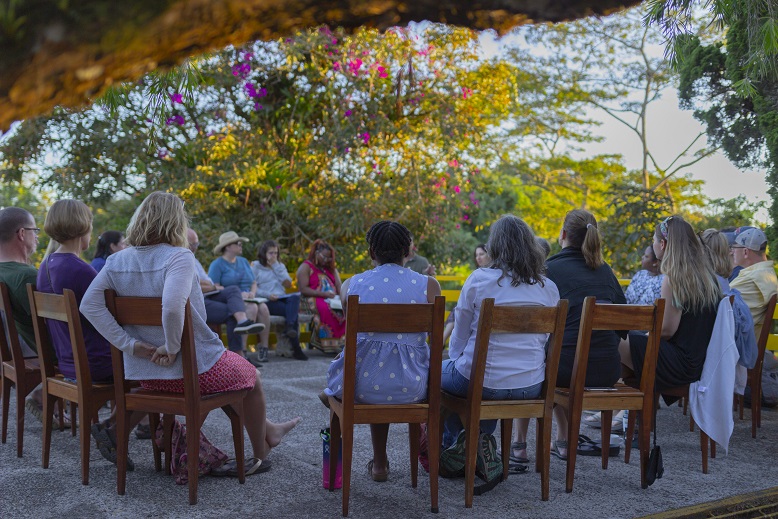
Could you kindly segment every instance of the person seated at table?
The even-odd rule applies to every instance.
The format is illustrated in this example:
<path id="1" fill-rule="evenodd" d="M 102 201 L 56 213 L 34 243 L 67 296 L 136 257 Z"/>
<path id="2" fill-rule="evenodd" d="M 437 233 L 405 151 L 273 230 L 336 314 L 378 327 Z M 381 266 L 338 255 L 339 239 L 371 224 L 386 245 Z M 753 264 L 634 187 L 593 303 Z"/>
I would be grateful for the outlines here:
<path id="1" fill-rule="evenodd" d="M 595 295 L 598 302 L 620 304 L 626 304 L 625 296 L 611 268 L 604 260 L 602 254 L 602 243 L 597 221 L 591 212 L 579 209 L 566 213 L 558 241 L 563 250 L 547 259 L 547 277 L 556 283 L 560 298 L 567 299 L 569 303 L 558 373 L 557 387 L 570 387 L 584 298 Z M 592 332 L 590 351 L 586 372 L 585 387 L 612 387 L 621 376 L 621 362 L 618 349 L 620 337 L 615 331 L 604 330 Z M 567 460 L 568 436 L 568 414 L 560 405 L 553 409 L 557 427 L 557 434 L 550 453 L 563 460 Z"/>
<path id="2" fill-rule="evenodd" d="M 474 358 L 481 304 L 484 298 L 495 298 L 495 305 L 532 306 L 555 306 L 560 298 L 556 284 L 545 276 L 544 253 L 538 244 L 532 231 L 524 221 L 514 215 L 504 215 L 491 226 L 487 247 L 491 260 L 490 265 L 475 270 L 465 282 L 455 309 L 455 325 L 449 344 L 449 360 L 443 361 L 441 389 L 456 396 L 466 397 Z M 549 334 L 495 334 L 490 337 L 482 394 L 483 400 L 520 400 L 537 398 L 540 394 L 545 376 L 545 346 Z M 463 426 L 458 414 L 453 413 L 444 420 L 443 449 L 454 444 Z M 523 420 L 518 424 L 517 441 L 513 443 L 511 456 L 526 456 L 526 438 L 529 421 Z M 481 420 L 480 433 L 493 434 L 498 420 Z"/>
<path id="3" fill-rule="evenodd" d="M 329 338 L 336 339 L 342 338 L 345 333 L 345 319 L 342 313 L 333 311 L 327 300 L 340 296 L 341 290 L 341 281 L 339 273 L 336 267 L 335 251 L 328 243 L 321 239 L 317 239 L 313 242 L 307 259 L 299 267 L 296 274 L 297 278 L 297 285 L 303 297 L 312 298 L 318 315 L 314 318 L 317 337 L 312 337 L 312 341 Z"/>
<path id="4" fill-rule="evenodd" d="M 206 324 L 204 303 L 195 267 L 195 257 L 187 247 L 188 218 L 181 199 L 177 195 L 157 191 L 149 195 L 136 210 L 127 229 L 127 240 L 131 247 L 110 259 L 89 287 L 81 303 L 81 311 L 102 335 L 123 352 L 126 379 L 140 381 L 141 387 L 148 390 L 182 393 L 184 389 L 183 373 L 180 353 L 186 302 L 190 303 L 200 391 L 203 395 L 226 391 L 248 390 L 243 402 L 244 423 L 253 451 L 253 457 L 246 459 L 246 476 L 270 469 L 269 453 L 299 421 L 300 417 L 281 423 L 272 422 L 266 418 L 266 403 L 259 372 L 245 359 L 236 353 L 225 349 L 220 339 Z M 104 291 L 114 289 L 119 296 L 161 297 L 163 301 L 162 312 L 162 326 L 137 326 L 121 328 L 106 306 Z M 115 431 L 113 426 L 100 431 L 115 449 Z M 140 419 L 140 413 L 132 413 L 131 425 Z M 237 476 L 237 469 L 231 466 L 226 474 Z"/>
<path id="5" fill-rule="evenodd" d="M 703 246 L 689 223 L 679 216 L 670 216 L 655 228 L 653 248 L 657 258 L 661 260 L 661 270 L 665 277 L 662 283 L 661 296 L 666 301 L 662 327 L 661 340 L 657 361 L 655 386 L 657 391 L 687 385 L 700 379 L 722 294 L 719 284 L 704 251 Z M 619 349 L 625 377 L 634 376 L 640 379 L 647 346 L 647 335 L 631 333 L 626 340 L 622 340 Z"/>
<path id="6" fill-rule="evenodd" d="M 225 287 L 236 286 L 240 288 L 244 300 L 255 298 L 257 288 L 249 262 L 242 256 L 243 242 L 249 242 L 248 238 L 238 236 L 234 231 L 229 231 L 220 235 L 218 244 L 213 248 L 213 254 L 221 255 L 209 265 L 208 276 L 215 285 Z M 267 351 L 270 331 L 270 313 L 265 303 L 247 302 L 245 304 L 245 310 L 248 320 L 261 323 L 264 327 L 259 333 L 259 355 Z M 245 357 L 246 335 L 241 338 L 240 350 L 234 349 L 238 345 L 228 344 L 231 350 Z"/>
<path id="7" fill-rule="evenodd" d="M 257 260 L 251 263 L 251 267 L 257 287 L 257 296 L 269 299 L 266 304 L 271 315 L 283 316 L 286 320 L 284 333 L 293 346 L 293 358 L 299 360 L 308 360 L 307 355 L 302 351 L 299 341 L 299 323 L 298 319 L 300 300 L 300 294 L 287 294 L 286 289 L 292 287 L 292 281 L 284 264 L 279 261 L 279 248 L 278 243 L 272 240 L 267 240 L 260 245 L 257 255 Z"/>
<path id="8" fill-rule="evenodd" d="M 429 363 L 429 350 L 424 333 L 361 333 L 357 340 L 357 370 L 366 375 L 356 377 L 355 399 L 358 403 L 377 404 L 397 404 L 418 402 L 427 398 Z M 382 221 L 373 225 L 367 233 L 368 252 L 376 267 L 352 277 L 344 283 L 342 299 L 345 311 L 348 295 L 358 295 L 361 303 L 383 303 L 398 304 L 434 302 L 435 297 L 441 293 L 440 285 L 434 278 L 414 272 L 403 267 L 403 260 L 408 253 L 411 242 L 410 232 L 401 223 Z M 386 481 L 389 470 L 386 448 L 390 424 L 370 424 L 373 449 L 373 458 L 367 466 L 373 481 Z M 341 352 L 332 362 L 328 370 L 326 395 L 342 398 L 343 370 L 346 356 Z"/>
<path id="9" fill-rule="evenodd" d="M 110 230 L 102 233 L 98 238 L 96 250 L 91 266 L 98 272 L 102 269 L 105 264 L 107 259 L 110 255 L 126 248 L 126 244 L 124 236 L 121 232 Z"/>

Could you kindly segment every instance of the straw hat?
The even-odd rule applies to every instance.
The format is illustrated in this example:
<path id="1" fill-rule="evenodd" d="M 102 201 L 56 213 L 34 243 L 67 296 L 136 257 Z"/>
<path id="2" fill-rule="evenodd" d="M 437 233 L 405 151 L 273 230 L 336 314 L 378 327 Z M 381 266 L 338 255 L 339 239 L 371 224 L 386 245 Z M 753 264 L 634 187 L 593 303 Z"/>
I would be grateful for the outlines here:
<path id="1" fill-rule="evenodd" d="M 228 231 L 220 235 L 218 243 L 213 249 L 213 253 L 217 255 L 221 255 L 225 247 L 231 244 L 239 242 L 247 242 L 251 241 L 248 238 L 239 236 L 236 232 L 232 231 Z"/>

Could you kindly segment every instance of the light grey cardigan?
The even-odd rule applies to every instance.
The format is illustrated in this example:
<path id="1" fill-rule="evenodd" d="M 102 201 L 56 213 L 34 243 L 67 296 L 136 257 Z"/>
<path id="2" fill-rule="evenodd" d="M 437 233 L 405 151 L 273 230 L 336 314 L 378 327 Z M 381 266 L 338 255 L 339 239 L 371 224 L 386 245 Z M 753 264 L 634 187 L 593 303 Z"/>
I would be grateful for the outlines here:
<path id="1" fill-rule="evenodd" d="M 219 359 L 225 350 L 220 338 L 206 325 L 206 314 L 203 297 L 195 267 L 195 259 L 190 250 L 165 244 L 151 246 L 131 247 L 109 256 L 105 266 L 91 284 L 83 298 L 80 308 L 81 312 L 108 341 L 124 352 L 125 376 L 128 380 L 179 379 L 183 377 L 181 356 L 179 354 L 171 366 L 160 366 L 145 358 L 132 356 L 135 343 L 139 340 L 156 347 L 165 346 L 168 353 L 180 352 L 186 301 L 190 299 L 196 349 L 198 374 L 208 371 Z M 107 309 L 104 296 L 105 289 L 114 289 L 119 296 L 162 297 L 163 327 L 135 326 L 121 327 Z"/>
<path id="2" fill-rule="evenodd" d="M 257 261 L 251 262 L 251 268 L 254 274 L 257 289 L 256 296 L 268 298 L 270 295 L 281 296 L 285 295 L 286 291 L 282 283 L 285 281 L 292 281 L 284 264 L 277 262 L 272 266 L 263 266 Z"/>

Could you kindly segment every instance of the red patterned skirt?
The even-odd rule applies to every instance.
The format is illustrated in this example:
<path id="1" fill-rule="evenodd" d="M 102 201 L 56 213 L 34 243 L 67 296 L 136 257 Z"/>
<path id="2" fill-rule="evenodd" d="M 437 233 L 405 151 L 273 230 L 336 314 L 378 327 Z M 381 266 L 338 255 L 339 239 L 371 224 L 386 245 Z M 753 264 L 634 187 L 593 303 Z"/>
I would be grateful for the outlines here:
<path id="1" fill-rule="evenodd" d="M 198 376 L 200 392 L 202 395 L 227 391 L 234 391 L 253 388 L 256 382 L 256 368 L 239 354 L 226 350 L 217 362 L 207 371 Z M 173 379 L 167 380 L 157 379 L 141 380 L 140 384 L 143 389 L 155 391 L 183 393 L 184 389 L 183 379 Z"/>

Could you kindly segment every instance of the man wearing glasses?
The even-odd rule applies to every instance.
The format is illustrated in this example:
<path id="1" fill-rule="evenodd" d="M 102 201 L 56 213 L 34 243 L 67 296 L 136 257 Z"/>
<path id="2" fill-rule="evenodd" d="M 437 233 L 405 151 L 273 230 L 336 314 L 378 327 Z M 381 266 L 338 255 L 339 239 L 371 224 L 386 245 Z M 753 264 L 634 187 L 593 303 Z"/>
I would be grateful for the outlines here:
<path id="1" fill-rule="evenodd" d="M 735 279 L 730 284 L 731 288 L 738 289 L 751 312 L 755 326 L 755 333 L 758 338 L 763 323 L 767 302 L 773 294 L 778 293 L 778 278 L 775 273 L 773 261 L 766 258 L 767 237 L 759 228 L 749 228 L 742 231 L 742 227 L 736 231 L 734 242 L 730 247 L 734 264 L 742 268 Z"/>
<path id="2" fill-rule="evenodd" d="M 14 318 L 19 335 L 30 349 L 29 353 L 33 353 L 36 344 L 26 285 L 30 283 L 35 285 L 37 277 L 37 269 L 30 264 L 30 259 L 38 244 L 38 234 L 40 229 L 36 227 L 33 216 L 26 210 L 15 207 L 7 207 L 0 210 L 0 282 L 4 282 L 8 288 Z"/>

